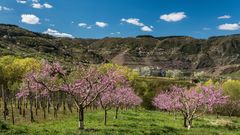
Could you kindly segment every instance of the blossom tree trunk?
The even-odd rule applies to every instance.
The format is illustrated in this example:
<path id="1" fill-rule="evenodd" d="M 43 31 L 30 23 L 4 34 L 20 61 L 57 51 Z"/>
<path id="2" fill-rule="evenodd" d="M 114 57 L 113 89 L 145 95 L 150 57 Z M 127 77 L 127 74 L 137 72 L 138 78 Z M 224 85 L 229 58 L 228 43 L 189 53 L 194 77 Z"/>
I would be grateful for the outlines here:
<path id="1" fill-rule="evenodd" d="M 184 114 L 184 127 L 187 127 L 187 118 Z"/>
<path id="2" fill-rule="evenodd" d="M 79 128 L 80 130 L 84 130 L 84 108 L 85 107 L 81 106 L 79 108 Z"/>
<path id="3" fill-rule="evenodd" d="M 1 85 L 2 94 L 3 106 L 3 112 L 4 120 L 6 120 L 7 119 L 8 111 L 7 105 L 6 96 L 5 92 L 4 87 L 5 86 Z"/>
<path id="4" fill-rule="evenodd" d="M 119 107 L 116 107 L 115 114 L 115 119 L 118 119 L 118 115 Z"/>
<path id="5" fill-rule="evenodd" d="M 104 124 L 106 127 L 107 123 L 107 111 L 109 111 L 105 109 L 104 112 Z"/>
<path id="6" fill-rule="evenodd" d="M 23 110 L 22 114 L 25 119 L 26 112 L 27 111 L 25 111 L 27 107 L 26 106 L 26 100 L 27 99 L 23 98 Z"/>
<path id="7" fill-rule="evenodd" d="M 34 116 L 32 115 L 34 115 L 33 110 L 33 101 L 34 100 L 30 99 L 30 116 L 31 122 L 32 122 L 36 121 L 34 120 Z"/>
<path id="8" fill-rule="evenodd" d="M 11 109 L 12 121 L 13 126 L 15 123 L 14 111 L 13 104 L 13 99 L 11 99 Z"/>

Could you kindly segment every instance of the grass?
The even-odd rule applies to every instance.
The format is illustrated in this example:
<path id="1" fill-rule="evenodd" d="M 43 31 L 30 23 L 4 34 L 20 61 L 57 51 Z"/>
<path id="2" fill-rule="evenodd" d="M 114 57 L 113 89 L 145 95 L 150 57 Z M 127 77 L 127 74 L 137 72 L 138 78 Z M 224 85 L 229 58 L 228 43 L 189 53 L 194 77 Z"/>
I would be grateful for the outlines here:
<path id="1" fill-rule="evenodd" d="M 141 109 L 139 110 L 121 110 L 118 119 L 114 119 L 114 111 L 109 111 L 108 121 L 107 126 L 104 126 L 103 119 L 103 111 L 100 110 L 96 111 L 87 111 L 85 114 L 85 126 L 86 130 L 82 132 L 78 130 L 78 118 L 76 113 L 67 113 L 66 115 L 60 114 L 58 118 L 54 119 L 51 114 L 49 114 L 47 120 L 43 120 L 43 118 L 39 116 L 36 118 L 36 122 L 34 123 L 29 122 L 28 118 L 23 119 L 21 116 L 17 116 L 16 121 L 16 125 L 10 125 L 10 119 L 8 120 L 8 124 L 0 123 L 0 134 L 9 135 L 47 135 L 73 135 L 77 134 L 90 135 L 141 135 L 158 135 L 165 134 L 174 135 L 178 134 L 183 135 L 240 135 L 240 118 L 235 118 L 221 117 L 217 120 L 215 116 L 206 116 L 203 118 L 195 120 L 193 124 L 193 128 L 189 130 L 183 127 L 183 120 L 181 116 L 182 115 L 178 115 L 176 120 L 174 120 L 173 115 L 168 113 L 161 112 L 155 111 L 150 111 Z"/>
<path id="2" fill-rule="evenodd" d="M 232 72 L 234 73 L 223 75 L 226 77 L 231 77 L 231 78 L 239 80 L 240 78 L 240 71 L 236 71 L 238 72 Z"/>

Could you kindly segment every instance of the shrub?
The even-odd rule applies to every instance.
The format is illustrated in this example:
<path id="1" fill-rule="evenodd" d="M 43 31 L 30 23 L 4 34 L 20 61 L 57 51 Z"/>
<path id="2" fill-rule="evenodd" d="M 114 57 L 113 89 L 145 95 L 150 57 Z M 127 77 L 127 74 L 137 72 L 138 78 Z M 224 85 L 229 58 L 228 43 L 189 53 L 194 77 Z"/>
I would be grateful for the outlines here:
<path id="1" fill-rule="evenodd" d="M 6 130 L 10 129 L 9 128 L 8 124 L 1 120 L 0 121 L 0 131 Z"/>
<path id="2" fill-rule="evenodd" d="M 240 102 L 240 81 L 238 80 L 229 80 L 223 83 L 223 87 L 225 94 L 229 96 L 230 98 L 230 99 L 224 107 L 224 109 L 230 117 L 233 115 L 239 115 L 240 113 L 240 108 L 239 110 Z"/>
<path id="3" fill-rule="evenodd" d="M 224 92 L 229 95 L 232 100 L 240 100 L 240 81 L 238 80 L 229 80 L 225 82 L 224 81 L 223 86 Z"/>
<path id="4" fill-rule="evenodd" d="M 197 79 L 202 80 L 205 78 L 206 78 L 206 73 L 203 71 L 199 72 L 195 72 L 193 73 L 193 77 Z"/>
<path id="5" fill-rule="evenodd" d="M 167 70 L 166 73 L 166 77 L 173 78 L 181 78 L 185 75 L 184 74 L 181 70 Z"/>

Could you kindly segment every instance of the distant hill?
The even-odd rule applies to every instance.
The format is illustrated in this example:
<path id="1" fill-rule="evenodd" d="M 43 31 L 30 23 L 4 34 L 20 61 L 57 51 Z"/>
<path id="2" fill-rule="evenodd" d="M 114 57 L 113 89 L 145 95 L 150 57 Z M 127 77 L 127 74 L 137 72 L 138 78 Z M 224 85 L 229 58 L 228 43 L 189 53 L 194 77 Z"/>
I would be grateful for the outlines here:
<path id="1" fill-rule="evenodd" d="M 197 70 L 216 70 L 221 67 L 227 67 L 231 68 L 231 65 L 236 65 L 240 64 L 240 35 L 235 35 L 212 37 L 208 39 L 197 39 L 187 36 L 154 37 L 150 35 L 142 35 L 135 38 L 114 38 L 92 39 L 81 39 L 59 38 L 44 34 L 29 31 L 14 25 L 0 24 L 0 55 L 6 55 L 10 54 L 24 56 L 42 57 L 50 59 L 54 59 L 55 58 L 69 62 L 97 63 L 112 62 L 131 67 L 148 66 L 157 66 L 166 69 L 175 69 L 188 70 L 192 71 Z M 240 69 L 237 68 L 232 68 L 235 70 L 226 70 L 232 72 Z"/>
<path id="2" fill-rule="evenodd" d="M 212 37 L 207 40 L 199 39 L 195 39 L 191 37 L 182 36 L 162 37 L 152 38 L 154 37 L 122 38 L 107 38 L 96 41 L 92 43 L 89 47 L 92 51 L 97 52 L 105 58 L 109 60 L 119 60 L 121 64 L 131 66 L 133 67 L 138 66 L 158 66 L 164 68 L 194 70 L 199 69 L 203 69 L 229 65 L 240 64 L 240 35 L 232 35 L 234 36 Z M 118 63 L 118 61 L 113 62 Z"/>
<path id="3" fill-rule="evenodd" d="M 101 56 L 93 52 L 91 52 L 87 49 L 86 45 L 88 45 L 96 41 L 93 39 L 87 39 L 89 40 L 81 39 L 59 38 L 44 34 L 32 32 L 14 25 L 0 24 L 0 55 L 16 55 L 26 57 L 39 57 L 46 58 L 51 60 L 56 59 L 60 61 L 64 61 L 72 63 L 72 62 L 91 63 L 99 63 L 106 62 L 104 58 Z"/>

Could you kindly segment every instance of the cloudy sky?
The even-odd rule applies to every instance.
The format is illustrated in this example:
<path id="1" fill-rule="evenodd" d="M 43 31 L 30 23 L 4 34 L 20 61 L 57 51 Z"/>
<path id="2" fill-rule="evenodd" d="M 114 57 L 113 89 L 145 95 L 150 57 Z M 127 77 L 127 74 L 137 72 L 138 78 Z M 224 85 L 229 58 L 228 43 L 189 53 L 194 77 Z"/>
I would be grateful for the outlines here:
<path id="1" fill-rule="evenodd" d="M 171 35 L 187 35 L 199 38 L 206 38 L 210 36 L 234 34 L 240 33 L 240 0 L 0 0 L 0 23 L 15 24 L 33 31 L 38 32 L 45 33 L 60 37 L 73 37 L 92 38 L 115 37 L 124 37 L 140 35 L 168 36 Z"/>

